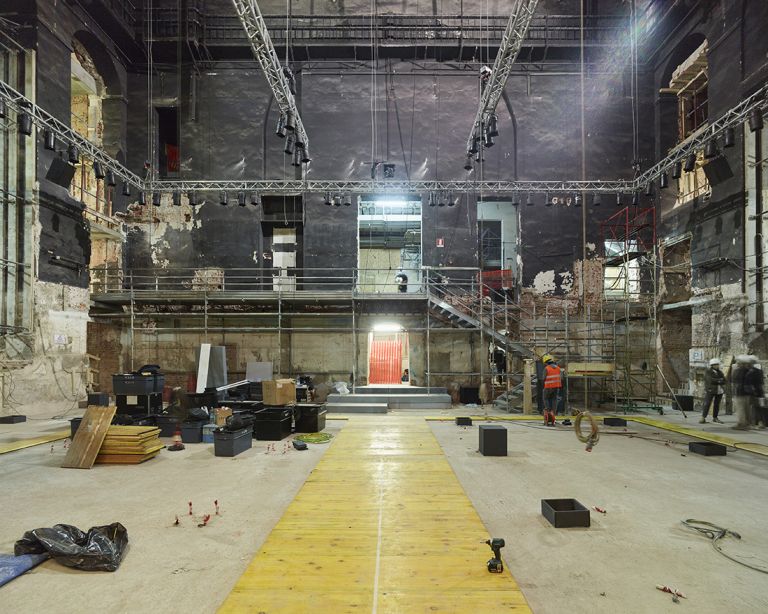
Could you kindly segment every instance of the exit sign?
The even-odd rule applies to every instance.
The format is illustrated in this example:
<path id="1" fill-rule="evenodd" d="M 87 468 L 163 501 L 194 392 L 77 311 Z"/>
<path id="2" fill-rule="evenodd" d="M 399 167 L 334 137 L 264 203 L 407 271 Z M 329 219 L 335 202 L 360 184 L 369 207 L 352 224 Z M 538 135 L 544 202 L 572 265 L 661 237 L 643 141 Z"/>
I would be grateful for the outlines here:
<path id="1" fill-rule="evenodd" d="M 436 239 L 436 247 L 443 248 L 444 246 L 444 238 L 441 237 Z"/>

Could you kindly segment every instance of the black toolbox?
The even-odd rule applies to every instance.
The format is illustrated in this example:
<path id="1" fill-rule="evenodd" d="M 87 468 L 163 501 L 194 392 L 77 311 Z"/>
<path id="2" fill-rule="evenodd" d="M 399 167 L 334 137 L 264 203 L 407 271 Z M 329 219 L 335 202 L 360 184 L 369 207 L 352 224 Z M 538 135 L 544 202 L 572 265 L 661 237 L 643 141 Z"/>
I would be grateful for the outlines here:
<path id="1" fill-rule="evenodd" d="M 181 423 L 181 437 L 183 443 L 202 443 L 202 428 L 205 423 L 204 421 L 189 421 Z"/>
<path id="2" fill-rule="evenodd" d="M 323 404 L 297 404 L 295 408 L 296 417 L 295 422 L 295 433 L 312 433 L 319 432 L 325 429 L 327 411 Z"/>
<path id="3" fill-rule="evenodd" d="M 180 429 L 181 420 L 178 417 L 169 415 L 156 415 L 155 419 L 157 427 L 161 429 L 159 436 L 162 437 L 173 437 L 176 431 Z"/>
<path id="4" fill-rule="evenodd" d="M 250 427 L 231 432 L 220 429 L 214 430 L 214 452 L 215 456 L 233 457 L 243 452 L 252 447 L 252 433 Z"/>
<path id="5" fill-rule="evenodd" d="M 293 414 L 293 407 L 266 407 L 258 411 L 254 412 L 253 434 L 256 439 L 261 440 L 278 441 L 290 436 L 292 430 Z"/>
<path id="6" fill-rule="evenodd" d="M 157 365 L 145 365 L 136 371 L 131 373 L 113 374 L 113 392 L 117 395 L 141 395 L 155 393 L 162 393 L 164 385 L 164 375 L 159 372 L 160 367 Z"/>
<path id="7" fill-rule="evenodd" d="M 162 409 L 163 402 L 162 399 L 162 393 L 152 393 L 150 394 L 143 394 L 133 395 L 117 394 L 116 399 L 117 413 L 131 415 L 147 415 L 159 413 Z"/>

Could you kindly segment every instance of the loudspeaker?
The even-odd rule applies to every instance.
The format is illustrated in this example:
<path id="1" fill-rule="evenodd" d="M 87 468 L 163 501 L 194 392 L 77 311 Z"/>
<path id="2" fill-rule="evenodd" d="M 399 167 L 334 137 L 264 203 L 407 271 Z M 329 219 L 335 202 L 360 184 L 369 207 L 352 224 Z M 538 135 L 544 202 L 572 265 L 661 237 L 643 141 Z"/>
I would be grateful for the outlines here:
<path id="1" fill-rule="evenodd" d="M 725 156 L 721 155 L 708 161 L 703 167 L 704 172 L 711 186 L 713 186 L 733 177 L 734 174 Z"/>
<path id="2" fill-rule="evenodd" d="M 75 168 L 58 157 L 54 157 L 50 166 L 46 174 L 46 179 L 68 189 L 75 173 Z"/>

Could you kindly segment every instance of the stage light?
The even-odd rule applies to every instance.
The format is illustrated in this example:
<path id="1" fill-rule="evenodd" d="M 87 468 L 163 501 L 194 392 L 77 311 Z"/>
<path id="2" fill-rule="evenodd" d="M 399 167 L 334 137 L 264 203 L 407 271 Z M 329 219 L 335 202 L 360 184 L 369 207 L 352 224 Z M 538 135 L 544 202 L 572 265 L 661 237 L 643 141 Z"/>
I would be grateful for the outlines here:
<path id="1" fill-rule="evenodd" d="M 172 194 L 172 204 L 175 206 L 181 206 L 181 193 L 178 191 L 174 191 Z"/>
<path id="2" fill-rule="evenodd" d="M 659 185 L 660 189 L 667 189 L 669 184 L 669 179 L 668 175 L 666 171 L 663 171 L 659 177 Z"/>
<path id="3" fill-rule="evenodd" d="M 126 180 L 122 184 L 122 195 L 128 197 L 130 197 L 131 194 L 130 185 Z"/>
<path id="4" fill-rule="evenodd" d="M 632 194 L 632 198 L 631 203 L 633 206 L 637 206 L 639 203 L 638 193 L 637 192 L 633 192 Z"/>
<path id="5" fill-rule="evenodd" d="M 139 192 L 138 200 L 138 204 L 143 206 L 146 205 L 146 197 L 145 192 L 141 191 L 142 192 Z"/>
<path id="6" fill-rule="evenodd" d="M 534 205 L 534 202 L 532 196 L 530 192 L 528 192 L 526 198 L 526 206 L 530 206 L 529 207 Z"/>
<path id="7" fill-rule="evenodd" d="M 161 205 L 161 193 L 159 192 L 155 192 L 153 193 L 152 202 L 153 206 L 158 207 Z"/>
<path id="8" fill-rule="evenodd" d="M 673 169 L 671 175 L 673 179 L 680 179 L 680 178 L 682 174 L 682 162 L 679 161 L 674 164 Z"/>
<path id="9" fill-rule="evenodd" d="M 305 146 L 302 150 L 301 161 L 302 163 L 307 164 L 311 162 L 311 156 L 310 158 L 308 147 Z"/>
<path id="10" fill-rule="evenodd" d="M 286 140 L 285 146 L 284 149 L 284 153 L 288 155 L 293 155 L 294 151 L 294 141 L 293 136 L 289 136 Z"/>
<path id="11" fill-rule="evenodd" d="M 484 148 L 489 148 L 493 146 L 494 142 L 492 136 L 486 131 L 483 143 Z"/>
<path id="12" fill-rule="evenodd" d="M 349 207 L 352 205 L 352 198 L 351 194 L 348 193 L 344 195 L 343 202 L 344 206 Z"/>
<path id="13" fill-rule="evenodd" d="M 695 169 L 696 165 L 697 157 L 695 152 L 692 152 L 686 157 L 683 169 L 686 172 L 691 172 Z"/>
<path id="14" fill-rule="evenodd" d="M 116 178 L 114 172 L 110 170 L 108 170 L 106 174 L 106 178 L 105 180 L 106 184 L 110 187 L 112 187 L 116 186 Z"/>
<path id="15" fill-rule="evenodd" d="M 21 112 L 18 116 L 18 120 L 19 132 L 27 136 L 31 136 L 32 132 L 33 122 L 31 115 L 26 112 Z"/>
<path id="16" fill-rule="evenodd" d="M 447 202 L 447 206 L 449 207 L 453 207 L 456 203 L 452 192 L 449 192 Z"/>
<path id="17" fill-rule="evenodd" d="M 488 121 L 487 134 L 492 137 L 496 137 L 499 135 L 497 123 L 497 117 L 495 114 L 491 114 Z"/>
<path id="18" fill-rule="evenodd" d="M 330 206 L 334 203 L 332 203 L 332 199 L 330 193 L 326 193 L 324 196 L 324 203 L 326 206 Z"/>
<path id="19" fill-rule="evenodd" d="M 724 129 L 723 136 L 723 148 L 730 148 L 735 146 L 735 130 L 731 127 Z"/>
<path id="20" fill-rule="evenodd" d="M 280 138 L 285 138 L 286 134 L 285 123 L 285 119 L 283 115 L 279 116 L 277 124 L 275 134 Z"/>
<path id="21" fill-rule="evenodd" d="M 94 175 L 97 180 L 105 179 L 105 173 L 100 162 L 94 160 L 93 165 L 93 169 Z"/>
<path id="22" fill-rule="evenodd" d="M 579 208 L 583 207 L 582 206 L 582 197 L 578 194 L 577 193 L 574 197 L 574 207 Z"/>
<path id="23" fill-rule="evenodd" d="M 468 152 L 466 160 L 463 168 L 464 168 L 465 171 L 472 171 L 473 167 L 472 162 L 472 153 Z"/>
<path id="24" fill-rule="evenodd" d="M 654 183 L 650 182 L 646 185 L 646 189 L 645 194 L 648 197 L 652 197 L 654 192 L 653 191 L 653 184 Z"/>
<path id="25" fill-rule="evenodd" d="M 296 127 L 294 114 L 290 110 L 286 115 L 285 126 L 286 130 L 290 132 L 294 132 Z"/>
<path id="26" fill-rule="evenodd" d="M 545 197 L 545 206 L 547 207 L 551 207 L 553 204 L 550 198 L 549 193 L 550 192 L 546 192 Z"/>
<path id="27" fill-rule="evenodd" d="M 262 204 L 261 195 L 257 192 L 251 192 L 250 202 L 252 206 L 261 206 Z"/>
<path id="28" fill-rule="evenodd" d="M 434 207 L 437 205 L 436 198 L 435 194 L 432 192 L 429 193 L 428 202 L 428 206 L 430 207 Z"/>
<path id="29" fill-rule="evenodd" d="M 749 113 L 748 122 L 749 128 L 752 133 L 762 130 L 764 126 L 764 123 L 762 109 L 756 108 Z"/>
<path id="30" fill-rule="evenodd" d="M 226 191 L 220 191 L 219 196 L 219 204 L 223 206 L 227 206 L 228 204 L 228 196 Z"/>
<path id="31" fill-rule="evenodd" d="M 335 195 L 333 198 L 333 205 L 336 207 L 340 207 L 341 205 L 341 200 L 342 200 L 340 195 Z"/>
<path id="32" fill-rule="evenodd" d="M 704 158 L 708 160 L 717 157 L 718 153 L 717 145 L 716 140 L 713 138 L 706 142 L 704 149 Z"/>
<path id="33" fill-rule="evenodd" d="M 599 192 L 595 193 L 593 197 L 592 204 L 593 207 L 597 207 L 601 206 L 601 195 Z"/>
<path id="34" fill-rule="evenodd" d="M 196 192 L 192 191 L 191 191 L 187 193 L 187 194 L 189 205 L 194 207 L 198 205 L 197 194 Z"/>
<path id="35" fill-rule="evenodd" d="M 622 197 L 621 193 L 617 193 L 616 196 L 616 203 L 617 207 L 621 207 L 622 205 Z"/>
<path id="36" fill-rule="evenodd" d="M 246 197 L 245 192 L 241 191 L 242 192 L 238 192 L 237 196 L 238 204 L 239 206 L 244 207 L 246 206 Z"/>
<path id="37" fill-rule="evenodd" d="M 79 163 L 80 161 L 78 148 L 74 144 L 70 144 L 67 149 L 67 155 L 69 163 L 75 165 Z"/>
<path id="38" fill-rule="evenodd" d="M 56 151 L 56 138 L 54 133 L 47 129 L 44 132 L 44 149 L 51 151 Z"/>

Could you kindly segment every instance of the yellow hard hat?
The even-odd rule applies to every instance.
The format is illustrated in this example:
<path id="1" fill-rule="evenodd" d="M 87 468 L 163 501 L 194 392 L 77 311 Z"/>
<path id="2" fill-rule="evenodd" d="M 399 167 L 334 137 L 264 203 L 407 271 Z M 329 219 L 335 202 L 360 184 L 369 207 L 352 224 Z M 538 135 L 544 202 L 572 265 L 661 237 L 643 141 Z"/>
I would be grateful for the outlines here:
<path id="1" fill-rule="evenodd" d="M 555 359 L 549 354 L 544 354 L 541 359 L 542 363 L 546 363 L 553 360 Z"/>

